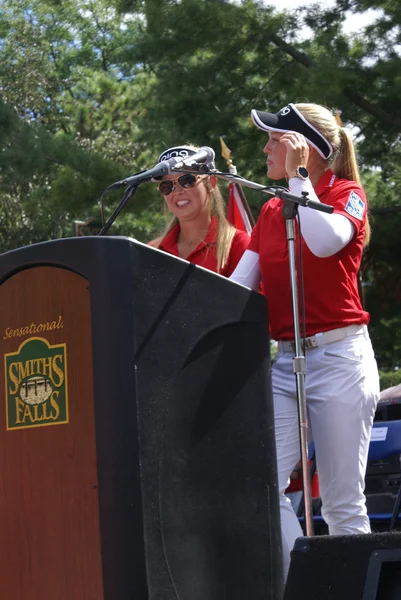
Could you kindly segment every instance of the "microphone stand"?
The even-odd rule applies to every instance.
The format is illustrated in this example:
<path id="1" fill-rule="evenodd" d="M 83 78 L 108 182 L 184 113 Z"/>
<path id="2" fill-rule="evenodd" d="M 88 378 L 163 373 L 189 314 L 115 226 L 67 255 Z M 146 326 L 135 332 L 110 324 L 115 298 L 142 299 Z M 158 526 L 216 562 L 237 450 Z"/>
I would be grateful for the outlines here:
<path id="1" fill-rule="evenodd" d="M 143 175 L 147 170 L 138 172 L 135 176 L 128 177 L 126 181 L 122 180 L 111 185 L 102 193 L 99 202 L 101 209 L 102 223 L 102 227 L 97 236 L 101 236 L 105 235 L 127 202 L 135 193 L 139 185 L 153 180 L 152 175 Z M 105 194 L 109 191 L 125 186 L 126 188 L 123 196 L 106 223 L 104 225 L 104 212 L 103 203 Z M 192 173 L 199 174 L 200 171 L 190 171 L 186 168 L 180 167 L 176 169 L 172 168 L 164 167 L 165 174 L 172 172 Z M 202 172 L 208 172 L 209 168 L 205 165 L 202 165 Z"/>
<path id="2" fill-rule="evenodd" d="M 102 194 L 99 203 L 101 208 L 102 228 L 99 233 L 99 236 L 103 235 L 107 232 L 126 203 L 135 193 L 139 184 L 152 180 L 154 176 L 158 177 L 169 174 L 172 167 L 169 161 L 164 161 L 152 169 L 148 170 L 143 170 L 123 180 L 111 184 Z M 106 193 L 111 190 L 120 188 L 125 187 L 125 192 L 121 200 L 106 223 L 104 225 L 104 209 L 103 200 Z"/>
<path id="3" fill-rule="evenodd" d="M 98 234 L 98 236 L 102 236 L 106 234 L 117 217 L 127 202 L 135 193 L 139 184 L 132 184 L 128 185 L 121 200 L 114 210 L 113 212 Z M 101 197 L 103 198 L 104 193 Z"/>
<path id="4" fill-rule="evenodd" d="M 298 413 L 302 473 L 304 493 L 305 523 L 306 535 L 310 536 L 314 534 L 313 518 L 313 511 L 311 487 L 311 477 L 309 463 L 308 434 L 308 423 L 305 386 L 306 364 L 305 351 L 304 346 L 301 342 L 298 297 L 295 243 L 296 238 L 295 231 L 295 221 L 298 211 L 298 204 L 285 200 L 282 209 L 282 213 L 286 223 L 286 229 L 290 270 L 290 276 L 293 314 L 294 332 L 295 355 L 293 359 L 293 369 L 296 380 L 296 389 Z"/>
<path id="5" fill-rule="evenodd" d="M 211 172 L 214 176 L 230 181 L 234 181 L 240 184 L 284 200 L 282 211 L 286 224 L 286 230 L 288 249 L 294 329 L 294 347 L 295 355 L 293 359 L 293 369 L 296 380 L 296 389 L 299 425 L 299 433 L 304 495 L 305 517 L 305 527 L 307 536 L 313 535 L 313 518 L 311 488 L 311 480 L 308 449 L 308 424 L 305 385 L 306 364 L 304 344 L 301 343 L 296 263 L 295 240 L 295 221 L 298 211 L 298 205 L 306 206 L 313 209 L 332 214 L 334 207 L 309 199 L 307 193 L 303 193 L 301 197 L 292 194 L 281 188 L 267 187 L 245 179 L 239 176 L 229 173 Z"/>

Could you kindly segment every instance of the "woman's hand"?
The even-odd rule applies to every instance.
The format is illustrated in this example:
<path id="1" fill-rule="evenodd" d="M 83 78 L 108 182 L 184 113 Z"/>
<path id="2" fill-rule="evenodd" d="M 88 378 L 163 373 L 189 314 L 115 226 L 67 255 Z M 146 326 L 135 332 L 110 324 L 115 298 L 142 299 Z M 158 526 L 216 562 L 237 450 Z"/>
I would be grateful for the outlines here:
<path id="1" fill-rule="evenodd" d="M 309 147 L 304 136 L 296 132 L 286 132 L 280 137 L 280 142 L 284 144 L 287 151 L 286 153 L 285 168 L 288 180 L 296 175 L 295 171 L 297 167 L 302 166 L 307 167 L 309 156 Z"/>

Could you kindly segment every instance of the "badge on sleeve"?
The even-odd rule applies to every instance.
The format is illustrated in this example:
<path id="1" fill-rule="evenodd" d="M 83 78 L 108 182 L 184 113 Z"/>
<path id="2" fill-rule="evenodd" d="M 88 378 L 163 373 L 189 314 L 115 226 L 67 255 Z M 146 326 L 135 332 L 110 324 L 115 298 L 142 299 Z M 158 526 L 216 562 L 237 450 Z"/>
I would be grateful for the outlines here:
<path id="1" fill-rule="evenodd" d="M 353 191 L 351 191 L 346 205 L 345 210 L 352 216 L 362 221 L 365 210 L 365 202 Z"/>

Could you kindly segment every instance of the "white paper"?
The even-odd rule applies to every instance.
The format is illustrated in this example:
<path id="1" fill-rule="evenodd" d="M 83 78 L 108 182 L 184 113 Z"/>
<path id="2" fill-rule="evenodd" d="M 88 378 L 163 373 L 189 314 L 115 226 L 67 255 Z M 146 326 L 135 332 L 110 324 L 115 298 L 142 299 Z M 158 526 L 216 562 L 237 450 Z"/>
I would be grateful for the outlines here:
<path id="1" fill-rule="evenodd" d="M 371 438 L 371 442 L 378 441 L 385 441 L 387 436 L 388 428 L 389 427 L 375 427 L 372 429 Z"/>

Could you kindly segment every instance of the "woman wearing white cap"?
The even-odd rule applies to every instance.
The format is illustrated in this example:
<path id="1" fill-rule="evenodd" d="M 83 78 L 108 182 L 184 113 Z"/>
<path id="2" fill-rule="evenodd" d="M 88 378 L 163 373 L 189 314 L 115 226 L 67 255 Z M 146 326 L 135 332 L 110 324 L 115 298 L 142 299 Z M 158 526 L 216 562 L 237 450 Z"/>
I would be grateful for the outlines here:
<path id="1" fill-rule="evenodd" d="M 248 234 L 233 227 L 226 219 L 224 203 L 215 176 L 200 173 L 178 173 L 164 176 L 157 187 L 164 197 L 170 218 L 162 235 L 150 244 L 155 247 L 227 277 L 231 275 L 248 245 L 250 239 Z M 159 156 L 158 163 L 174 157 L 185 159 L 195 154 L 198 149 L 193 146 L 182 146 L 167 149 Z M 190 171 L 199 169 L 199 165 L 190 167 Z M 211 163 L 207 167 L 213 169 L 215 164 Z"/>
<path id="2" fill-rule="evenodd" d="M 360 183 L 352 140 L 330 111 L 316 104 L 289 104 L 276 114 L 252 110 L 253 123 L 270 137 L 263 151 L 267 156 L 267 176 L 275 181 L 287 177 L 290 192 L 299 196 L 305 191 L 311 199 L 334 206 L 333 215 L 300 206 L 295 230 L 302 239 L 304 291 L 305 296 L 306 366 L 305 390 L 311 435 L 315 444 L 323 516 L 329 527 L 329 533 L 334 535 L 368 533 L 370 529 L 364 494 L 364 481 L 372 423 L 379 394 L 379 382 L 376 362 L 367 330 L 369 316 L 362 306 L 358 291 L 357 278 L 364 246 L 368 243 L 370 232 L 367 216 L 367 201 Z M 284 566 L 285 576 L 288 570 L 291 550 L 295 540 L 302 532 L 290 502 L 284 495 L 289 476 L 300 456 L 295 376 L 293 369 L 293 324 L 289 266 L 285 220 L 282 214 L 282 200 L 274 198 L 263 206 L 248 248 L 232 276 L 233 280 L 256 289 L 261 278 L 268 305 L 271 334 L 278 343 L 278 355 L 273 367 L 273 391 Z"/>

